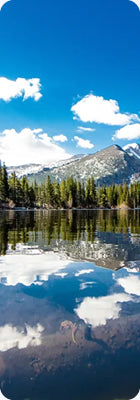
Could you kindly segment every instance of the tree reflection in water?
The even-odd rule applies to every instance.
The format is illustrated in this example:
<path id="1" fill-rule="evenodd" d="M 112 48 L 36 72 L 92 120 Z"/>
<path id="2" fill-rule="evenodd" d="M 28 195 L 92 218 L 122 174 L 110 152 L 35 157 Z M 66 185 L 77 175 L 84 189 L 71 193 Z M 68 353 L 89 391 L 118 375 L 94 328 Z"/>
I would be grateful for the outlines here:
<path id="1" fill-rule="evenodd" d="M 140 211 L 109 211 L 105 210 L 89 211 L 71 211 L 40 211 L 33 211 L 21 212 L 12 211 L 0 213 L 0 254 L 5 255 L 9 247 L 14 251 L 18 243 L 36 245 L 43 250 L 54 250 L 65 254 L 76 259 L 83 259 L 95 261 L 97 265 L 104 266 L 109 268 L 116 269 L 124 265 L 125 262 L 132 262 L 140 259 Z"/>

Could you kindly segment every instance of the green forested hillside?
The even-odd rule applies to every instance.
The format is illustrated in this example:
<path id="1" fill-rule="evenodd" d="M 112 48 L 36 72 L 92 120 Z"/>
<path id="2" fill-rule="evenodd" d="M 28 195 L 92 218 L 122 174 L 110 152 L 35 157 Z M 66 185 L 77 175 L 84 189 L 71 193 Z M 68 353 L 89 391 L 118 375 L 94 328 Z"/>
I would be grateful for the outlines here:
<path id="1" fill-rule="evenodd" d="M 8 178 L 7 170 L 4 164 L 3 166 L 0 166 L 0 203 L 1 207 L 9 206 L 12 207 L 31 207 L 70 208 L 91 208 L 102 207 L 109 208 L 118 207 L 123 204 L 131 208 L 140 207 L 140 183 L 136 183 L 129 186 L 125 183 L 118 185 L 100 186 L 96 186 L 95 182 L 93 177 L 88 178 L 86 183 L 80 181 L 70 177 L 60 183 L 56 181 L 51 182 L 50 176 L 48 176 L 46 182 L 38 186 L 35 180 L 33 184 L 29 183 L 27 178 L 23 176 L 21 180 L 19 180 L 14 172 Z"/>

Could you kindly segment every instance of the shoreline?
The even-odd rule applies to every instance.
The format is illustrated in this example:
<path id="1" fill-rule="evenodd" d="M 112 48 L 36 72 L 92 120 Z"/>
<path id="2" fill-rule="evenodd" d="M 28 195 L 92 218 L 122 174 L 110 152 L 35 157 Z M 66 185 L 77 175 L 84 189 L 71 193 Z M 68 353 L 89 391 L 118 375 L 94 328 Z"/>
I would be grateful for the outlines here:
<path id="1" fill-rule="evenodd" d="M 29 208 L 23 207 L 1 207 L 0 205 L 0 211 L 38 211 L 76 211 L 127 211 L 136 210 L 140 210 L 140 208 L 138 207 L 133 208 L 126 206 L 122 205 L 122 206 L 110 208 L 109 207 L 105 207 L 83 208 L 77 207 L 76 209 L 75 207 L 71 208 L 62 208 L 44 207 L 33 207 Z"/>

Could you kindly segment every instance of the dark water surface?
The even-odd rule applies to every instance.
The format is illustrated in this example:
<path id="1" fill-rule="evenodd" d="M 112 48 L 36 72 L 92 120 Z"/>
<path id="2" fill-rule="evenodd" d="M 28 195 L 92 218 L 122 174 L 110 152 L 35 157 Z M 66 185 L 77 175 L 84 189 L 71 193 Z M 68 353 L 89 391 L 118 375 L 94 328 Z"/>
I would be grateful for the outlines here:
<path id="1" fill-rule="evenodd" d="M 135 398 L 140 388 L 140 211 L 83 211 L 49 212 L 37 211 L 17 212 L 0 212 L 0 385 L 3 395 L 12 400 L 124 400 Z"/>

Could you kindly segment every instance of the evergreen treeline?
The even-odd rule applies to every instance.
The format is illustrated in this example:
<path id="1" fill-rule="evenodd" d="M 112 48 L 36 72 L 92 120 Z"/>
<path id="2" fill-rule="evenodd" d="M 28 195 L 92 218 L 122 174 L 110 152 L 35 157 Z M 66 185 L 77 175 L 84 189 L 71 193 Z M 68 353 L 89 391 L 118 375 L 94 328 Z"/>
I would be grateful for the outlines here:
<path id="1" fill-rule="evenodd" d="M 4 206 L 8 203 L 9 205 L 19 207 L 33 207 L 35 206 L 39 207 L 62 208 L 92 208 L 97 207 L 114 208 L 124 204 L 132 208 L 140 207 L 140 183 L 136 183 L 129 186 L 125 183 L 122 185 L 117 185 L 96 187 L 93 176 L 89 178 L 86 184 L 77 181 L 71 177 L 61 182 L 61 185 L 57 182 L 51 182 L 49 175 L 46 182 L 38 186 L 36 182 L 32 185 L 30 185 L 26 177 L 22 177 L 20 181 L 17 177 L 14 171 L 9 178 L 4 163 L 2 167 L 0 164 L 0 204 Z"/>

